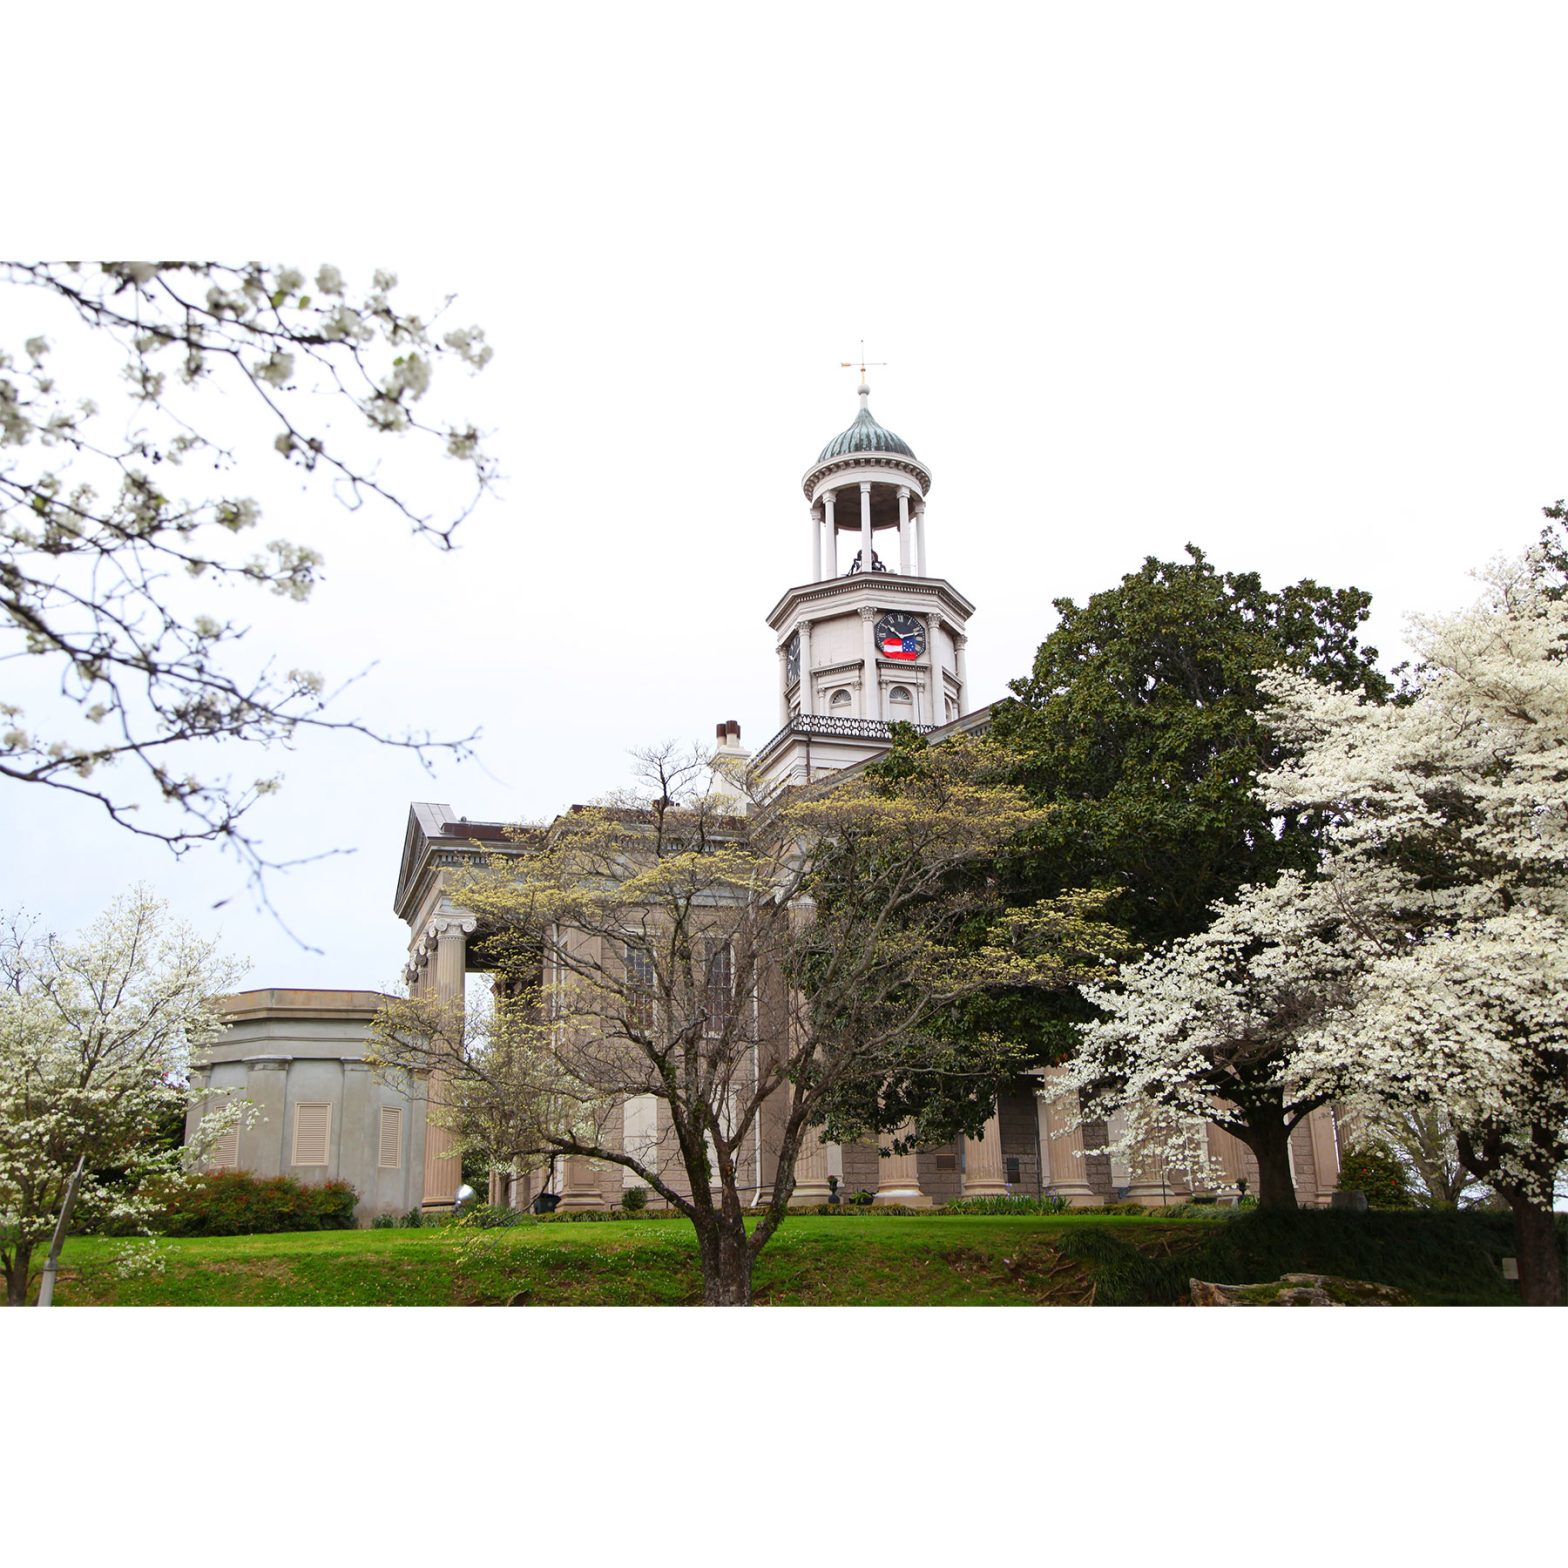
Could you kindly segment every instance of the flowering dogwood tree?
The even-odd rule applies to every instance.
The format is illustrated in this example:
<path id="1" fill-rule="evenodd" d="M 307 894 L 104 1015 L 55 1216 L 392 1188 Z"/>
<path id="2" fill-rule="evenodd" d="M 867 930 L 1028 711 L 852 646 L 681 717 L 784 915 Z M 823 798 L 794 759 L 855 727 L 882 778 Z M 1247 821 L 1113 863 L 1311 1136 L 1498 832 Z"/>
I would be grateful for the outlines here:
<path id="1" fill-rule="evenodd" d="M 1080 1029 L 1080 1045 L 1053 1092 L 1076 1091 L 1083 1122 L 1119 1115 L 1120 1135 L 1108 1143 L 1109 1151 L 1136 1159 L 1156 1157 L 1205 1181 L 1213 1170 L 1205 1127 L 1212 1124 L 1234 1135 L 1252 1151 L 1258 1163 L 1260 1208 L 1296 1208 L 1288 1151 L 1289 1135 L 1305 1116 L 1346 1089 L 1349 1068 L 1303 1070 L 1300 1051 L 1310 1032 L 1347 1003 L 1370 959 L 1386 949 L 1395 928 L 1350 916 L 1341 885 L 1285 873 L 1276 884 L 1246 887 L 1236 902 L 1217 904 L 1209 928 L 1147 955 L 1118 974 L 1116 984 L 1084 988 L 1099 1017 Z"/>
<path id="2" fill-rule="evenodd" d="M 0 263 L 8 304 L 33 296 L 32 335 L 0 344 L 0 657 L 43 660 L 49 696 L 0 691 L 0 778 L 44 785 L 96 803 L 119 826 L 182 850 L 201 841 L 229 847 L 257 879 L 266 863 L 243 821 L 254 801 L 278 787 L 272 775 L 234 779 L 211 771 L 209 742 L 232 739 L 276 746 L 304 727 L 351 730 L 418 751 L 463 746 L 414 733 L 391 738 L 329 711 L 325 679 L 318 672 L 247 664 L 237 646 L 245 630 L 224 606 L 234 586 L 302 600 L 311 594 L 323 558 L 310 545 L 279 538 L 255 544 L 262 508 L 229 477 L 251 440 L 302 475 L 326 482 L 350 508 L 372 501 L 442 548 L 496 472 L 475 426 L 422 414 L 441 362 L 481 369 L 492 353 L 476 327 L 442 327 L 394 303 L 395 276 L 378 271 L 368 289 L 356 289 L 331 265 L 308 278 L 291 266 L 202 262 Z M 435 506 L 392 475 L 388 437 L 449 455 L 467 474 L 464 499 Z"/>
<path id="3" fill-rule="evenodd" d="M 1276 683 L 1283 729 L 1301 745 L 1300 757 L 1261 782 L 1269 800 L 1280 808 L 1319 811 L 1331 817 L 1329 874 L 1353 889 L 1357 919 L 1403 924 L 1408 940 L 1373 963 L 1352 1004 L 1323 1020 L 1299 1069 L 1321 1083 L 1350 1077 L 1357 1096 L 1398 1106 L 1439 1109 L 1451 1125 L 1464 1166 L 1509 1202 L 1519 1231 L 1521 1296 L 1534 1303 L 1561 1300 L 1562 1272 L 1550 1211 L 1568 1150 L 1568 811 L 1568 605 L 1550 551 L 1538 547 L 1520 560 L 1490 569 L 1484 599 L 1470 612 L 1416 623 L 1420 676 L 1414 701 L 1379 710 L 1282 676 Z"/>
<path id="4" fill-rule="evenodd" d="M 163 903 L 140 889 L 115 904 L 74 941 L 32 932 L 15 919 L 0 936 L 0 1254 L 9 1305 L 25 1303 L 35 1249 L 55 1232 L 70 1190 L 76 1215 L 142 1222 L 148 1215 L 144 1188 L 151 1178 L 178 1172 L 182 1151 L 159 1144 L 155 1133 L 188 1098 L 185 1076 L 192 1050 L 214 1039 L 222 1028 L 213 1000 L 238 982 L 246 965 L 220 956 L 212 943 L 167 920 Z M 243 1113 L 233 1105 L 203 1122 L 202 1138 L 183 1152 L 189 1158 Z"/>

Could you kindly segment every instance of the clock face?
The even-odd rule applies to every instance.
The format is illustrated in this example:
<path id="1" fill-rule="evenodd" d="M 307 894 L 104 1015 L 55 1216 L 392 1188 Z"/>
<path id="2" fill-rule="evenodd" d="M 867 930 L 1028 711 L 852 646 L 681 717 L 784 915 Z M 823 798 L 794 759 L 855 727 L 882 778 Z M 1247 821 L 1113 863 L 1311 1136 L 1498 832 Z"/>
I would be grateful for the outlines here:
<path id="1" fill-rule="evenodd" d="M 875 627 L 875 638 L 879 652 L 886 658 L 907 661 L 917 660 L 926 650 L 926 638 L 924 628 L 919 620 L 907 614 L 892 612 L 882 617 Z"/>
<path id="2" fill-rule="evenodd" d="M 787 681 L 794 682 L 798 680 L 800 673 L 800 658 L 801 648 L 799 632 L 795 632 L 789 639 L 786 645 L 786 659 Z"/>

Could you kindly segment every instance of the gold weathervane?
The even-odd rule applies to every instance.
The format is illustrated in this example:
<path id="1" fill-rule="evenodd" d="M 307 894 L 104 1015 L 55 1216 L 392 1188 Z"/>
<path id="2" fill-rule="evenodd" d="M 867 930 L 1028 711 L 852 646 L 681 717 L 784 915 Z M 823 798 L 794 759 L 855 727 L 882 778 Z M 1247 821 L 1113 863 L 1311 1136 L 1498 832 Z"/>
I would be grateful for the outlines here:
<path id="1" fill-rule="evenodd" d="M 864 342 L 863 338 L 860 342 L 860 354 L 858 364 L 862 386 L 866 384 L 866 372 L 868 368 L 882 368 L 889 362 L 869 362 L 864 359 Z M 856 361 L 840 362 L 840 368 L 856 368 Z"/>

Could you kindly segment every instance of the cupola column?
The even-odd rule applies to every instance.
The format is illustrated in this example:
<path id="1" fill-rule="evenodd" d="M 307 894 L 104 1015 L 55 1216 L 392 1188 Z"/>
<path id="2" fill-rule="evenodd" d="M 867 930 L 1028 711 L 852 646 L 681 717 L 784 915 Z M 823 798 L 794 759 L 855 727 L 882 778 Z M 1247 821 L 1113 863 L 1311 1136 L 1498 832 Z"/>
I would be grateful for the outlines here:
<path id="1" fill-rule="evenodd" d="M 836 492 L 829 490 L 824 495 L 822 499 L 824 518 L 824 528 L 827 538 L 826 560 L 828 568 L 828 575 L 835 578 L 838 574 L 837 565 L 837 537 L 835 521 L 835 506 Z"/>
<path id="2" fill-rule="evenodd" d="M 868 606 L 860 609 L 859 613 L 862 621 L 863 635 L 862 717 L 869 720 L 878 720 L 882 719 L 875 635 L 875 624 L 880 612 L 877 608 Z"/>
<path id="3" fill-rule="evenodd" d="M 953 636 L 955 652 L 955 673 L 959 688 L 958 698 L 961 713 L 968 702 L 966 656 L 967 636 L 955 632 Z"/>
<path id="4" fill-rule="evenodd" d="M 874 555 L 872 540 L 871 499 L 872 484 L 867 481 L 860 482 L 861 548 L 861 572 L 868 574 L 872 572 Z"/>
<path id="5" fill-rule="evenodd" d="M 897 491 L 899 507 L 899 542 L 900 574 L 907 576 L 910 572 L 910 490 L 906 487 L 902 487 Z"/>
<path id="6" fill-rule="evenodd" d="M 788 659 L 787 644 L 780 644 L 778 651 L 779 665 L 780 725 L 788 724 L 790 717 L 788 691 Z M 802 682 L 804 679 L 804 672 L 802 672 Z"/>
<path id="7" fill-rule="evenodd" d="M 925 535 L 925 507 L 923 502 L 916 507 L 914 518 L 916 538 L 917 574 L 922 578 L 927 575 L 926 540 Z"/>
<path id="8" fill-rule="evenodd" d="M 823 581 L 823 514 L 820 508 L 813 508 L 811 512 L 812 536 L 812 581 Z"/>
<path id="9" fill-rule="evenodd" d="M 814 713 L 814 684 L 812 674 L 811 621 L 804 619 L 799 624 L 799 678 L 797 696 L 800 714 L 804 717 Z"/>

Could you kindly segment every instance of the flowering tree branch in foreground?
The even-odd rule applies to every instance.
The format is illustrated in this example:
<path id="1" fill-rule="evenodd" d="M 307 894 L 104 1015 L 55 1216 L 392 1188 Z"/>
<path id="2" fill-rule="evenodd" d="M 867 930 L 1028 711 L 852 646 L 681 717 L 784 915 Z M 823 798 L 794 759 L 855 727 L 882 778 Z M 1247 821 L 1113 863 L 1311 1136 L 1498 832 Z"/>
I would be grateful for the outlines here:
<path id="1" fill-rule="evenodd" d="M 219 607 L 223 594 L 238 585 L 301 601 L 311 594 L 323 558 L 308 545 L 279 538 L 252 544 L 262 509 L 226 477 L 240 459 L 222 423 L 237 416 L 239 440 L 259 438 L 304 475 L 325 479 L 350 509 L 374 501 L 442 548 L 496 475 L 476 427 L 423 419 L 423 400 L 442 361 L 480 370 L 492 354 L 476 327 L 446 330 L 394 304 L 395 277 L 377 272 L 369 290 L 353 290 L 334 266 L 322 266 L 312 282 L 293 267 L 190 262 L 0 263 L 13 304 L 34 289 L 40 313 L 55 312 L 67 342 L 40 333 L 0 348 L 0 658 L 42 660 L 58 690 L 45 699 L 0 693 L 0 776 L 93 800 L 117 825 L 181 851 L 207 841 L 233 850 L 257 883 L 268 864 L 243 821 L 256 800 L 278 788 L 275 775 L 237 779 L 212 772 L 211 748 L 220 741 L 286 745 L 302 727 L 350 731 L 429 756 L 467 746 L 413 732 L 395 738 L 328 714 L 325 680 L 315 671 L 244 665 L 235 647 L 246 630 Z M 389 438 L 448 455 L 467 473 L 467 494 L 457 506 L 427 507 L 383 471 Z M 123 378 L 111 412 L 59 381 L 53 366 L 64 357 L 68 374 Z M 104 351 L 112 357 L 85 373 L 69 351 Z"/>

